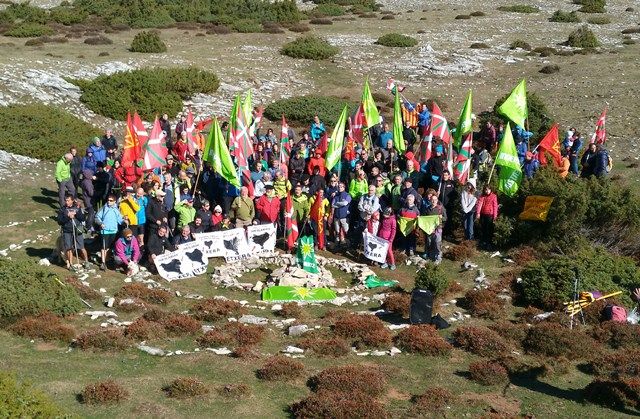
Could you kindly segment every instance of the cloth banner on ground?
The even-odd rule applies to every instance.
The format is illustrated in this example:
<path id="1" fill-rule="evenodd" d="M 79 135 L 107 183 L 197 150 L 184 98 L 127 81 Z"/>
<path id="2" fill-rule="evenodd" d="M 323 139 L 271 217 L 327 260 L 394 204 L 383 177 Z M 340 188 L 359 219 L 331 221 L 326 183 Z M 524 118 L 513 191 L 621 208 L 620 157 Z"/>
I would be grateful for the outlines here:
<path id="1" fill-rule="evenodd" d="M 316 274 L 319 273 L 317 262 L 315 255 L 314 246 L 314 241 L 312 236 L 301 236 L 299 242 L 297 253 L 297 264 L 302 267 L 305 271 Z"/>
<path id="2" fill-rule="evenodd" d="M 530 195 L 532 196 L 527 196 L 524 208 L 522 212 L 519 216 L 520 220 L 541 221 L 546 221 L 550 207 L 554 198 L 553 197 Z"/>
<path id="3" fill-rule="evenodd" d="M 418 227 L 422 230 L 427 234 L 432 234 L 440 223 L 440 215 L 431 215 L 429 216 L 422 216 L 418 217 Z"/>
<path id="4" fill-rule="evenodd" d="M 385 263 L 389 245 L 388 241 L 372 234 L 365 230 L 363 234 L 364 238 L 364 253 L 365 257 L 376 262 Z"/>
<path id="5" fill-rule="evenodd" d="M 224 257 L 226 252 L 223 243 L 223 239 L 227 231 L 216 231 L 218 232 L 200 233 L 195 233 L 194 236 L 197 241 L 202 243 L 205 254 L 208 257 Z"/>
<path id="6" fill-rule="evenodd" d="M 269 254 L 274 252 L 276 243 L 276 228 L 275 224 L 270 223 L 268 224 L 249 226 L 247 229 L 247 240 L 250 252 L 255 255 Z"/>
<path id="7" fill-rule="evenodd" d="M 266 301 L 328 301 L 337 298 L 336 293 L 330 289 L 326 288 L 311 288 L 287 286 L 271 286 L 263 290 L 262 299 Z"/>
<path id="8" fill-rule="evenodd" d="M 251 255 L 244 228 L 235 228 L 224 232 L 223 245 L 225 252 L 224 256 L 226 262 L 234 262 L 245 259 L 248 259 Z"/>
<path id="9" fill-rule="evenodd" d="M 204 251 L 202 243 L 198 241 L 194 241 L 180 245 L 178 250 L 159 255 L 155 258 L 154 262 L 159 274 L 165 280 L 170 281 L 193 277 L 205 273 L 208 266 L 208 259 Z"/>
<path id="10" fill-rule="evenodd" d="M 394 286 L 399 282 L 397 281 L 387 280 L 383 280 L 378 277 L 375 275 L 369 275 L 365 280 L 365 286 L 368 288 L 389 287 Z"/>

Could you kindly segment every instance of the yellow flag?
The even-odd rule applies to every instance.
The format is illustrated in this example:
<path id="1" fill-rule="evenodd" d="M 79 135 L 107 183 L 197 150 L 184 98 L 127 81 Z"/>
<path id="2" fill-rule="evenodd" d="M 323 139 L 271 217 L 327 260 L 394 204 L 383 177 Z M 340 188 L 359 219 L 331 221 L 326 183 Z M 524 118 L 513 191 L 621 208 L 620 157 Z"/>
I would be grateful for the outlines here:
<path id="1" fill-rule="evenodd" d="M 520 220 L 541 221 L 546 221 L 550 207 L 554 198 L 552 197 L 531 195 L 526 198 L 524 210 L 522 212 L 519 217 Z"/>
<path id="2" fill-rule="evenodd" d="M 416 229 L 417 222 L 417 218 L 413 218 L 399 217 L 398 222 L 398 226 L 403 235 L 406 236 Z"/>

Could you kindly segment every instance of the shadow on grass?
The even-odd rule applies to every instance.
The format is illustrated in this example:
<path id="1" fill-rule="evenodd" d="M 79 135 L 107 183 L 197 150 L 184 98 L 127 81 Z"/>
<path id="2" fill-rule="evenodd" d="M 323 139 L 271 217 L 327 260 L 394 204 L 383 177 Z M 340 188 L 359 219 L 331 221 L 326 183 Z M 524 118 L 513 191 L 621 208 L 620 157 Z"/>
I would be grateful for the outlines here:
<path id="1" fill-rule="evenodd" d="M 45 258 L 49 257 L 52 253 L 53 248 L 41 248 L 27 247 L 26 249 L 25 247 L 26 254 L 31 257 L 35 257 L 39 259 Z"/>
<path id="2" fill-rule="evenodd" d="M 58 200 L 58 192 L 50 190 L 45 188 L 41 188 L 41 195 L 32 196 L 32 200 L 37 203 L 41 204 L 46 205 L 54 209 L 58 209 L 59 205 Z"/>

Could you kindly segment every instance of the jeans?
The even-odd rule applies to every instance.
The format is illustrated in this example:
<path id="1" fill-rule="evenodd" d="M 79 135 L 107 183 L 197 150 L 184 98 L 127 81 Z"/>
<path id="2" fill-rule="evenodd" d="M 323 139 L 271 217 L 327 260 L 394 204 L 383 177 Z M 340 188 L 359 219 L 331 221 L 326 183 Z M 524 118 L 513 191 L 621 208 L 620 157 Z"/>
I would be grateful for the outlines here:
<path id="1" fill-rule="evenodd" d="M 442 240 L 442 230 L 437 228 L 434 232 L 426 237 L 426 254 L 427 258 L 433 261 L 440 261 L 442 258 L 442 252 L 441 248 Z"/>
<path id="2" fill-rule="evenodd" d="M 578 175 L 579 172 L 578 167 L 578 157 L 573 155 L 570 155 L 569 159 L 570 161 L 570 172 L 576 175 Z"/>
<path id="3" fill-rule="evenodd" d="M 58 183 L 58 191 L 60 207 L 63 207 L 65 203 L 65 194 L 71 194 L 75 199 L 76 195 L 76 190 L 74 186 L 72 178 L 69 178 Z"/>
<path id="4" fill-rule="evenodd" d="M 466 240 L 473 240 L 474 238 L 474 229 L 475 211 L 471 211 L 468 213 L 463 213 L 464 235 Z"/>

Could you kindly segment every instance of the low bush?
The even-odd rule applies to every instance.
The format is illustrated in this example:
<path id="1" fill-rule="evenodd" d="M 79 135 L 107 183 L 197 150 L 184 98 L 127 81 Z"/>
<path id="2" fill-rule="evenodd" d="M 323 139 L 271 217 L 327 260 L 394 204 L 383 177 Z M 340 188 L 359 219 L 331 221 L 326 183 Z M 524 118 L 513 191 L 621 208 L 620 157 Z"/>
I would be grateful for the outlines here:
<path id="1" fill-rule="evenodd" d="M 77 292 L 72 287 L 66 286 L 47 268 L 40 266 L 32 261 L 17 261 L 2 259 L 0 263 L 0 278 L 2 278 L 2 286 L 0 286 L 0 318 L 16 318 L 21 316 L 36 315 L 46 311 L 62 316 L 76 313 L 84 307 Z M 28 130 L 28 127 L 22 127 L 21 130 Z M 19 123 L 14 120 L 12 124 Z M 7 133 L 1 133 L 1 137 Z M 18 141 L 14 137 L 12 141 Z"/>
<path id="2" fill-rule="evenodd" d="M 391 332 L 379 318 L 374 315 L 349 314 L 336 320 L 333 329 L 334 333 L 338 336 L 349 339 L 353 345 L 359 348 L 365 347 L 388 348 L 391 346 L 392 336 Z"/>
<path id="3" fill-rule="evenodd" d="M 622 41 L 623 45 L 633 45 L 637 43 L 638 42 L 632 39 L 625 39 Z"/>
<path id="4" fill-rule="evenodd" d="M 32 23 L 38 23 L 43 24 L 47 22 L 48 18 L 46 10 L 43 8 L 32 5 L 28 1 L 22 2 L 9 3 L 3 11 L 3 19 L 9 22 L 20 21 Z"/>
<path id="5" fill-rule="evenodd" d="M 290 406 L 290 410 L 294 418 L 300 419 L 307 418 L 351 418 L 374 419 L 382 419 L 390 417 L 381 403 L 369 395 L 357 392 L 320 391 L 309 395 L 300 401 L 295 403 Z"/>
<path id="6" fill-rule="evenodd" d="M 495 332 L 508 341 L 518 346 L 521 346 L 523 341 L 526 337 L 528 332 L 528 328 L 525 324 L 519 323 L 513 323 L 507 320 L 500 320 L 493 323 L 488 326 L 488 327 Z"/>
<path id="7" fill-rule="evenodd" d="M 432 387 L 427 389 L 424 393 L 412 397 L 413 409 L 417 414 L 423 415 L 443 412 L 447 407 L 455 401 L 456 397 L 448 389 L 440 387 Z"/>
<path id="8" fill-rule="evenodd" d="M 464 301 L 465 308 L 467 308 L 472 315 L 482 318 L 486 318 L 495 320 L 504 316 L 505 310 L 505 301 L 498 297 L 497 293 L 484 289 L 478 290 L 472 289 L 465 294 Z"/>
<path id="9" fill-rule="evenodd" d="M 167 47 L 160 37 L 159 33 L 155 31 L 141 31 L 135 35 L 132 41 L 129 49 L 131 52 L 146 53 L 161 53 L 167 51 Z"/>
<path id="10" fill-rule="evenodd" d="M 582 331 L 575 329 L 568 329 L 557 323 L 546 322 L 542 322 L 529 329 L 527 336 L 523 342 L 523 346 L 527 352 L 548 357 L 557 357 L 580 358 L 588 357 L 596 347 L 595 342 Z"/>
<path id="11" fill-rule="evenodd" d="M 144 313 L 142 317 L 146 320 L 154 322 L 161 322 L 171 314 L 157 308 L 151 308 Z"/>
<path id="12" fill-rule="evenodd" d="M 519 266 L 524 266 L 539 259 L 541 255 L 536 249 L 530 246 L 525 245 L 521 245 L 516 247 L 509 250 L 508 255 Z"/>
<path id="13" fill-rule="evenodd" d="M 249 360 L 254 360 L 260 358 L 260 353 L 256 351 L 255 347 L 250 345 L 243 346 L 239 346 L 231 353 L 232 357 L 240 359 Z"/>
<path id="14" fill-rule="evenodd" d="M 387 387 L 387 381 L 385 375 L 375 367 L 370 365 L 345 365 L 326 368 L 315 376 L 310 379 L 309 383 L 312 389 L 317 392 L 327 391 L 326 392 L 362 393 L 373 397 L 381 395 Z"/>
<path id="15" fill-rule="evenodd" d="M 472 362 L 469 367 L 470 378 L 474 381 L 486 386 L 502 384 L 508 381 L 508 373 L 506 368 L 498 362 L 494 361 L 482 360 L 480 361 Z"/>
<path id="16" fill-rule="evenodd" d="M 138 318 L 125 328 L 125 336 L 132 339 L 141 341 L 165 337 L 166 333 L 163 325 L 159 323 L 147 320 L 143 318 Z"/>
<path id="17" fill-rule="evenodd" d="M 595 48 L 601 45 L 594 33 L 586 26 L 581 26 L 569 35 L 567 42 L 567 46 L 568 45 L 575 48 Z"/>
<path id="18" fill-rule="evenodd" d="M 557 9 L 553 14 L 549 20 L 550 22 L 567 23 L 580 23 L 581 21 L 579 15 L 575 11 L 569 12 L 562 11 Z"/>
<path id="19" fill-rule="evenodd" d="M 412 47 L 417 45 L 418 41 L 412 37 L 396 33 L 388 33 L 378 38 L 375 42 L 375 44 L 390 47 Z"/>
<path id="20" fill-rule="evenodd" d="M 640 25 L 639 27 L 629 28 L 627 28 L 621 31 L 622 34 L 633 34 L 640 33 Z"/>
<path id="21" fill-rule="evenodd" d="M 265 329 L 263 326 L 248 324 L 243 324 L 235 322 L 226 325 L 224 329 L 235 342 L 240 346 L 252 346 L 262 342 L 265 336 Z"/>
<path id="22" fill-rule="evenodd" d="M 146 303 L 142 299 L 136 298 L 125 298 L 123 299 L 117 299 L 115 307 L 120 311 L 125 312 L 145 311 L 147 308 L 148 303 Z"/>
<path id="23" fill-rule="evenodd" d="M 139 298 L 150 303 L 167 305 L 171 301 L 172 295 L 170 292 L 156 288 L 149 288 L 143 284 L 137 283 L 131 283 L 129 284 L 125 284 L 115 295 L 116 297 L 123 298 L 129 297 L 134 298 Z"/>
<path id="24" fill-rule="evenodd" d="M 621 349 L 625 350 L 640 347 L 640 334 L 636 325 L 625 323 L 619 323 L 611 321 L 607 321 L 597 325 L 597 326 L 592 329 L 592 335 L 597 341 L 607 343 L 612 349 Z"/>
<path id="25" fill-rule="evenodd" d="M 404 292 L 394 292 L 388 294 L 382 304 L 382 308 L 387 311 L 400 315 L 404 318 L 408 318 L 410 313 L 410 308 L 411 294 Z"/>
<path id="26" fill-rule="evenodd" d="M 475 354 L 488 357 L 501 355 L 507 351 L 508 346 L 505 340 L 498 334 L 494 331 L 485 327 L 479 326 L 462 326 L 455 330 L 453 334 L 455 343 L 464 349 Z"/>
<path id="27" fill-rule="evenodd" d="M 455 18 L 457 20 L 467 20 L 471 19 L 471 16 L 469 15 L 456 15 Z"/>
<path id="28" fill-rule="evenodd" d="M 633 377 L 640 377 L 640 350 L 636 348 L 621 351 L 617 351 L 613 353 L 602 353 L 592 357 L 587 364 L 588 367 L 593 374 L 604 377 L 615 379 Z"/>
<path id="29" fill-rule="evenodd" d="M 101 294 L 90 287 L 84 284 L 79 280 L 75 277 L 71 276 L 66 277 L 64 282 L 69 285 L 77 291 L 81 298 L 88 300 L 94 300 L 102 298 Z"/>
<path id="30" fill-rule="evenodd" d="M 412 325 L 407 328 L 401 330 L 394 339 L 396 346 L 407 352 L 430 356 L 444 356 L 450 354 L 452 347 L 442 336 L 440 336 L 434 327 L 429 325 Z"/>
<path id="31" fill-rule="evenodd" d="M 226 318 L 231 315 L 237 316 L 245 313 L 246 310 L 237 302 L 227 299 L 208 298 L 197 302 L 191 307 L 190 311 L 197 320 L 213 322 Z"/>
<path id="32" fill-rule="evenodd" d="M 117 329 L 91 329 L 86 331 L 78 336 L 75 342 L 76 346 L 84 350 L 94 349 L 105 350 L 123 350 L 130 346 L 131 342 L 124 334 L 123 330 Z"/>
<path id="33" fill-rule="evenodd" d="M 226 398 L 241 399 L 250 396 L 251 390 L 249 386 L 245 384 L 242 383 L 238 384 L 229 384 L 222 386 L 218 389 L 218 393 L 222 396 Z"/>
<path id="34" fill-rule="evenodd" d="M 225 25 L 212 25 L 207 27 L 206 35 L 207 34 L 215 34 L 222 35 L 229 34 L 233 32 L 231 28 Z"/>
<path id="35" fill-rule="evenodd" d="M 590 24 L 602 25 L 611 23 L 611 19 L 607 16 L 592 16 L 587 19 L 587 22 Z"/>
<path id="36" fill-rule="evenodd" d="M 320 18 L 328 16 L 341 16 L 345 14 L 345 11 L 343 7 L 337 4 L 333 3 L 323 3 L 318 5 L 308 12 L 310 16 Z"/>
<path id="37" fill-rule="evenodd" d="M 326 18 L 314 18 L 309 20 L 309 23 L 315 25 L 332 25 L 333 23 L 334 22 L 330 19 Z"/>
<path id="38" fill-rule="evenodd" d="M 573 3 L 583 5 L 578 11 L 584 13 L 606 13 L 605 5 L 606 7 L 606 0 L 574 0 Z"/>
<path id="39" fill-rule="evenodd" d="M 173 314 L 165 318 L 161 322 L 168 334 L 176 336 L 191 335 L 201 332 L 202 326 L 201 322 L 186 314 Z"/>
<path id="40" fill-rule="evenodd" d="M 219 329 L 208 330 L 203 336 L 198 337 L 197 342 L 200 347 L 213 347 L 213 348 L 226 346 L 231 344 L 233 341 L 232 337 L 228 334 Z"/>
<path id="41" fill-rule="evenodd" d="M 381 18 L 381 20 L 395 20 L 395 16 L 390 14 L 384 14 Z"/>
<path id="42" fill-rule="evenodd" d="M 308 25 L 300 23 L 298 24 L 290 25 L 288 29 L 293 32 L 300 33 L 307 32 L 311 30 L 311 29 Z"/>
<path id="43" fill-rule="evenodd" d="M 487 15 L 485 12 L 479 11 L 475 11 L 471 13 L 470 12 L 470 16 L 477 17 L 483 17 Z"/>
<path id="44" fill-rule="evenodd" d="M 41 339 L 47 341 L 55 341 L 70 342 L 75 336 L 75 331 L 73 327 L 63 324 L 60 318 L 48 312 L 45 312 L 36 316 L 28 316 L 19 320 L 10 327 L 10 331 L 20 336 L 35 339 Z"/>
<path id="45" fill-rule="evenodd" d="M 523 49 L 529 51 L 533 48 L 531 46 L 528 42 L 518 39 L 513 41 L 510 45 L 510 49 L 516 49 L 518 48 Z"/>
<path id="46" fill-rule="evenodd" d="M 4 32 L 3 36 L 22 38 L 26 38 L 39 37 L 47 35 L 52 35 L 55 31 L 51 28 L 42 24 L 36 23 L 23 22 L 19 24 Z"/>
<path id="47" fill-rule="evenodd" d="M 267 359 L 265 363 L 261 368 L 257 370 L 256 374 L 259 379 L 270 381 L 286 381 L 295 379 L 301 377 L 304 371 L 304 364 L 300 361 L 282 356 L 274 356 Z"/>
<path id="48" fill-rule="evenodd" d="M 585 399 L 592 403 L 615 409 L 622 410 L 626 408 L 633 408 L 638 409 L 640 406 L 640 380 L 636 379 L 621 380 L 617 381 L 596 379 L 586 386 L 584 390 L 584 395 Z"/>
<path id="49" fill-rule="evenodd" d="M 18 382 L 15 376 L 4 371 L 0 371 L 0 401 L 1 411 L 4 417 L 37 418 L 45 418 L 70 417 L 66 413 L 57 406 L 49 397 L 39 390 L 32 387 L 30 384 Z"/>
<path id="50" fill-rule="evenodd" d="M 110 45 L 114 43 L 111 39 L 101 35 L 100 36 L 90 37 L 86 38 L 84 41 L 85 44 L 90 45 Z"/>
<path id="51" fill-rule="evenodd" d="M 501 6 L 497 8 L 497 10 L 506 12 L 523 13 L 536 13 L 540 11 L 540 10 L 537 6 L 523 5 L 519 4 L 517 5 Z"/>
<path id="52" fill-rule="evenodd" d="M 442 268 L 439 265 L 429 264 L 417 271 L 415 282 L 415 287 L 429 290 L 436 296 L 440 295 L 446 291 L 449 285 L 449 280 Z"/>
<path id="53" fill-rule="evenodd" d="M 164 388 L 165 391 L 168 397 L 177 398 L 187 398 L 204 395 L 209 393 L 209 388 L 201 381 L 192 377 L 182 377 L 176 379 L 170 384 Z"/>
<path id="54" fill-rule="evenodd" d="M 295 302 L 289 302 L 283 304 L 281 309 L 277 311 L 278 315 L 285 318 L 301 318 L 304 314 L 302 306 Z"/>
<path id="55" fill-rule="evenodd" d="M 142 69 L 115 73 L 110 75 L 102 75 L 92 80 L 73 80 L 82 90 L 81 101 L 87 105 L 91 110 L 101 115 L 117 120 L 123 120 L 129 110 L 136 109 L 142 118 L 146 120 L 153 120 L 159 111 L 174 115 L 182 110 L 182 101 L 196 93 L 213 93 L 219 88 L 219 78 L 213 73 L 190 66 L 190 68 L 168 68 Z"/>
<path id="56" fill-rule="evenodd" d="M 476 247 L 476 243 L 470 240 L 466 240 L 452 246 L 445 252 L 444 256 L 449 259 L 455 261 L 466 261 L 471 259 L 477 255 Z"/>
<path id="57" fill-rule="evenodd" d="M 309 95 L 305 96 L 299 96 L 277 100 L 270 104 L 265 108 L 264 115 L 271 120 L 277 120 L 285 114 L 288 121 L 306 125 L 310 124 L 316 114 L 326 126 L 334 126 L 339 118 L 343 108 L 347 103 L 344 99 L 328 96 Z M 355 110 L 355 104 L 349 103 L 349 112 Z"/>
<path id="58" fill-rule="evenodd" d="M 258 33 L 262 32 L 262 25 L 257 21 L 253 19 L 239 19 L 231 23 L 231 28 L 237 32 L 242 33 Z"/>
<path id="59" fill-rule="evenodd" d="M 488 44 L 484 43 L 472 43 L 469 48 L 474 49 L 490 49 L 490 47 Z"/>
<path id="60" fill-rule="evenodd" d="M 331 338 L 310 337 L 304 338 L 297 342 L 297 346 L 307 351 L 311 351 L 318 356 L 337 357 L 346 356 L 351 352 L 351 348 L 348 342 L 342 338 Z"/>
<path id="61" fill-rule="evenodd" d="M 50 14 L 49 16 L 52 21 L 68 26 L 79 24 L 84 22 L 87 18 L 88 14 L 83 12 L 74 10 L 72 8 L 61 6 L 50 9 Z"/>
<path id="62" fill-rule="evenodd" d="M 112 404 L 121 402 L 129 397 L 129 393 L 121 386 L 112 380 L 105 380 L 107 381 L 98 382 L 87 385 L 80 394 L 81 402 L 87 404 Z"/>
<path id="63" fill-rule="evenodd" d="M 279 52 L 282 54 L 294 58 L 317 60 L 322 60 L 327 59 L 335 55 L 340 51 L 339 48 L 333 46 L 324 39 L 309 35 L 297 39 L 284 45 Z"/>

